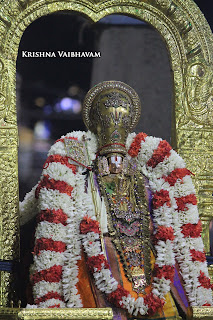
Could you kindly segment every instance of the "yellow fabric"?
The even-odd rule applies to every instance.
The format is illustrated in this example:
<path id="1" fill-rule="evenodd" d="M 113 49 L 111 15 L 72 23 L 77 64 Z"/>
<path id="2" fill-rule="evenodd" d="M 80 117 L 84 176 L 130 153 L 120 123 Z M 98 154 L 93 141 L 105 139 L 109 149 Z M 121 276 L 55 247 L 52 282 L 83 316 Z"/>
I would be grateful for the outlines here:
<path id="1" fill-rule="evenodd" d="M 87 268 L 84 254 L 82 254 L 82 259 L 78 262 L 79 274 L 79 281 L 77 285 L 78 293 L 80 294 L 84 308 L 93 308 L 97 307 L 95 295 L 93 292 L 90 277 Z M 173 320 L 179 319 L 178 313 L 173 299 L 169 292 L 165 297 L 166 301 L 162 310 L 159 310 L 159 312 L 153 316 L 142 316 L 139 318 L 145 320 L 147 319 L 158 320 L 165 319 L 169 320 Z M 142 294 L 138 294 L 132 290 L 132 286 L 131 282 L 127 280 L 124 272 L 122 263 L 120 261 L 119 255 L 118 258 L 119 264 L 123 285 L 123 287 L 130 292 L 131 295 L 136 298 L 139 296 L 145 296 Z M 151 263 L 153 269 L 155 260 L 153 253 L 151 253 Z M 147 295 L 151 291 L 151 285 L 145 289 Z M 131 319 L 135 319 L 133 316 Z"/>
<path id="2" fill-rule="evenodd" d="M 173 299 L 170 293 L 167 293 L 165 297 L 166 301 L 164 305 L 162 310 L 159 310 L 159 312 L 153 316 L 148 316 L 150 317 L 145 316 L 140 317 L 140 319 L 179 319 L 178 312 Z M 119 265 L 123 283 L 123 287 L 130 292 L 131 295 L 135 298 L 139 297 L 143 297 L 146 295 L 141 294 L 137 294 L 136 292 L 132 290 L 132 285 L 130 281 L 126 278 L 123 267 L 123 266 L 118 255 Z M 155 261 L 155 257 L 151 251 L 151 265 L 153 271 Z M 149 294 L 151 291 L 151 285 L 145 289 L 146 294 Z"/>

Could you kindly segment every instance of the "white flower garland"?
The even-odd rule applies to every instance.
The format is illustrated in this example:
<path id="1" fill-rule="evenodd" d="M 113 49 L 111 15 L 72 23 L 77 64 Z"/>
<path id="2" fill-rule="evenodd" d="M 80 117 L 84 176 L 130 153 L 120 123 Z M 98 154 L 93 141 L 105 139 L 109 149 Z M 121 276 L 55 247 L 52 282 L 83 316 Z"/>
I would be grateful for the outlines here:
<path id="1" fill-rule="evenodd" d="M 52 210 L 62 209 L 67 216 L 67 226 L 55 225 L 51 227 L 48 223 L 39 222 L 36 234 L 37 239 L 43 236 L 47 237 L 49 231 L 49 238 L 59 239 L 66 244 L 66 252 L 42 251 L 34 257 L 34 271 L 38 272 L 52 267 L 55 261 L 63 267 L 62 278 L 58 283 L 49 283 L 42 281 L 35 284 L 33 289 L 35 298 L 39 298 L 50 292 L 57 292 L 64 297 L 65 303 L 57 299 L 51 299 L 51 301 L 40 302 L 39 307 L 49 307 L 53 304 L 70 307 L 82 307 L 82 300 L 77 292 L 78 272 L 77 263 L 81 258 L 81 239 L 85 251 L 89 257 L 101 254 L 101 246 L 94 231 L 84 235 L 80 235 L 79 228 L 81 221 L 85 215 L 95 219 L 91 194 L 84 191 L 85 185 L 85 176 L 81 174 L 85 169 L 78 166 L 78 172 L 74 174 L 71 169 L 60 163 L 50 163 L 48 167 L 44 169 L 43 173 L 48 175 L 55 180 L 64 181 L 73 188 L 72 197 L 55 190 L 41 188 L 38 201 L 39 211 L 48 209 Z M 185 168 L 184 162 L 174 150 L 170 150 L 170 155 L 153 168 L 148 166 L 147 163 L 162 140 L 154 137 L 147 137 L 142 143 L 137 157 L 139 169 L 148 177 L 152 193 L 162 190 L 168 191 L 172 206 L 165 205 L 153 210 L 154 225 L 156 230 L 161 226 L 173 228 L 175 235 L 174 246 L 172 240 L 158 241 L 155 246 L 157 252 L 156 263 L 159 267 L 168 266 L 174 266 L 175 258 L 178 260 L 186 291 L 191 305 L 212 304 L 211 289 L 203 288 L 198 279 L 201 271 L 208 277 L 207 262 L 192 261 L 190 250 L 196 245 L 199 251 L 203 251 L 203 244 L 201 240 L 184 237 L 180 228 L 185 224 L 190 223 L 195 224 L 199 220 L 196 205 L 188 204 L 185 211 L 176 212 L 177 206 L 175 198 L 195 193 L 190 177 L 186 176 L 181 180 L 177 180 L 173 187 L 165 179 L 175 168 Z M 63 139 L 75 137 L 80 141 L 84 135 L 89 139 L 88 146 L 91 161 L 95 158 L 97 147 L 95 136 L 89 132 L 75 132 L 67 135 L 53 145 L 48 155 L 55 155 L 66 156 L 67 154 L 64 146 Z M 110 270 L 103 267 L 100 271 L 94 272 L 95 282 L 99 290 L 108 294 L 114 292 L 118 287 L 117 281 L 112 276 Z M 138 313 L 144 316 L 149 310 L 142 297 L 135 299 L 129 296 L 122 298 L 122 305 L 130 313 L 136 316 Z M 170 280 L 163 278 L 154 277 L 152 293 L 162 299 L 170 289 Z M 130 134 L 127 140 L 128 148 L 131 144 L 135 134 Z"/>

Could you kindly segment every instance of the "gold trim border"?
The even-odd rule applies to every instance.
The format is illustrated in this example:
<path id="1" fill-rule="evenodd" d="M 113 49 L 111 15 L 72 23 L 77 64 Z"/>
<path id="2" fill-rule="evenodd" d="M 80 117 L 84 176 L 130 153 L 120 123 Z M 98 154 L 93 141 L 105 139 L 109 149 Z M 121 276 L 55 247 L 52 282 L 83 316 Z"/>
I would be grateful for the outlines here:
<path id="1" fill-rule="evenodd" d="M 113 313 L 111 308 L 83 308 L 49 309 L 29 309 L 7 308 L 0 308 L 0 320 L 56 320 L 60 319 L 67 320 L 113 320 Z M 213 307 L 193 307 L 192 310 L 193 316 L 186 318 L 189 320 L 213 320 Z"/>
<path id="2" fill-rule="evenodd" d="M 193 319 L 196 320 L 212 320 L 213 318 L 213 307 L 194 307 L 192 308 L 193 312 Z"/>
<path id="3" fill-rule="evenodd" d="M 68 320 L 81 320 L 79 319 L 86 320 L 111 320 L 113 317 L 112 308 L 70 308 L 62 309 L 64 308 L 58 309 L 32 309 L 4 308 L 0 308 L 0 320 L 8 320 L 6 319 L 15 320 L 55 320 L 59 319 Z"/>

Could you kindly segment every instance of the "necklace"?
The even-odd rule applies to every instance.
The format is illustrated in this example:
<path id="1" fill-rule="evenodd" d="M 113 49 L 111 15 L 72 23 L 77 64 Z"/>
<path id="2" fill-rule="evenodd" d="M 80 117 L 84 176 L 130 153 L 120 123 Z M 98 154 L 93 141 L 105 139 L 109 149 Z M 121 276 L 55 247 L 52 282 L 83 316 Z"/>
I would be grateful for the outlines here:
<path id="1" fill-rule="evenodd" d="M 124 175 L 123 173 L 103 176 L 96 171 L 97 179 L 101 193 L 104 197 L 107 210 L 108 228 L 109 234 L 120 257 L 126 277 L 132 284 L 133 290 L 138 293 L 144 293 L 145 288 L 150 284 L 151 273 L 150 256 L 150 252 L 149 215 L 145 196 L 144 183 L 143 179 L 139 179 L 139 175 L 135 174 L 130 176 Z"/>

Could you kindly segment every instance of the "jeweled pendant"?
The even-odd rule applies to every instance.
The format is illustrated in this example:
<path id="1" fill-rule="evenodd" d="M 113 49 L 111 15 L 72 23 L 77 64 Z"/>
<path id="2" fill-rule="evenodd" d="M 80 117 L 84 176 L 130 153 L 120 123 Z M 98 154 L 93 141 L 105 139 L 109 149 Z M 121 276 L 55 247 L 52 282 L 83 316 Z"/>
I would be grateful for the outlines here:
<path id="1" fill-rule="evenodd" d="M 145 293 L 145 289 L 147 285 L 146 278 L 144 271 L 139 267 L 134 267 L 132 273 L 132 281 L 133 281 L 132 285 L 133 291 L 135 291 L 137 293 Z"/>

